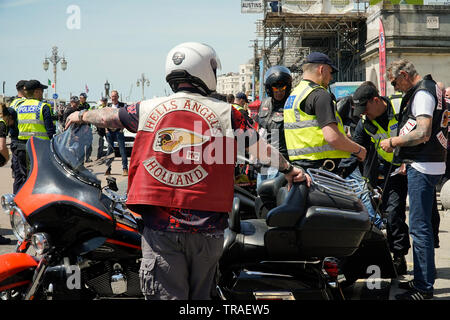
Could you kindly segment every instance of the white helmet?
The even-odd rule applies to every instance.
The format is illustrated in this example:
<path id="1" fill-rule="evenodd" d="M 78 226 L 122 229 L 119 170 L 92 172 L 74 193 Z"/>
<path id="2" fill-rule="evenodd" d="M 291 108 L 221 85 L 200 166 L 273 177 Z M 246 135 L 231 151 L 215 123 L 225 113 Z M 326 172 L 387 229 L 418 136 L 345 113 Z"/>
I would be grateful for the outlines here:
<path id="1" fill-rule="evenodd" d="M 169 84 L 175 93 L 179 84 L 183 82 L 189 83 L 204 92 L 208 95 L 212 92 L 216 90 L 217 79 L 216 72 L 217 69 L 221 69 L 220 61 L 216 54 L 215 50 L 211 47 L 207 45 L 195 42 L 187 42 L 178 45 L 169 51 L 166 60 L 166 65 L 165 69 L 166 73 L 166 80 Z"/>

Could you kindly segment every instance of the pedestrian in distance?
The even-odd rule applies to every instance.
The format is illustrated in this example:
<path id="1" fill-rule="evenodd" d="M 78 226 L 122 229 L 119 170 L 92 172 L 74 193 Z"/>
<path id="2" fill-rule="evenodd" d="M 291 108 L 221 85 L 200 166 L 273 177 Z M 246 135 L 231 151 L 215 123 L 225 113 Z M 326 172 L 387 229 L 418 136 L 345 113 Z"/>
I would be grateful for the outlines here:
<path id="1" fill-rule="evenodd" d="M 85 93 L 80 93 L 79 97 L 80 103 L 80 107 L 79 105 L 78 110 L 90 110 L 91 108 L 91 107 L 87 101 L 87 94 Z M 89 145 L 86 151 L 85 160 L 86 163 L 93 161 L 90 159 L 92 152 L 92 145 Z"/>
<path id="2" fill-rule="evenodd" d="M 217 265 L 223 249 L 224 233 L 233 201 L 233 173 L 236 157 L 234 151 L 239 139 L 243 139 L 252 154 L 262 157 L 264 161 L 270 162 L 286 175 L 287 181 L 306 181 L 309 186 L 311 179 L 302 169 L 293 166 L 274 148 L 265 142 L 238 111 L 225 102 L 209 97 L 216 88 L 216 71 L 220 66 L 220 62 L 213 48 L 207 45 L 193 42 L 178 45 L 169 51 L 166 60 L 166 80 L 174 91 L 174 95 L 142 101 L 126 108 L 76 112 L 69 117 L 66 126 L 85 122 L 104 127 L 127 128 L 137 134 L 131 159 L 127 205 L 134 211 L 142 215 L 144 222 L 142 245 L 143 257 L 140 272 L 141 288 L 146 299 L 187 299 L 204 300 L 211 299 Z M 214 145 L 227 151 L 216 158 L 209 151 Z"/>
<path id="3" fill-rule="evenodd" d="M 226 101 L 231 104 L 233 104 L 235 99 L 234 95 L 232 94 L 228 94 L 226 97 Z"/>
<path id="4" fill-rule="evenodd" d="M 67 117 L 72 113 L 76 111 L 79 111 L 80 104 L 79 99 L 77 96 L 72 96 L 70 99 L 69 105 L 65 108 L 62 118 L 63 125 L 64 124 L 65 124 Z"/>
<path id="5" fill-rule="evenodd" d="M 125 137 L 123 132 L 123 128 L 106 128 L 106 136 L 108 144 L 107 156 L 114 152 L 114 142 L 117 142 L 119 150 L 120 155 L 122 160 L 122 176 L 128 176 L 128 160 L 125 145 Z M 126 107 L 125 103 L 119 101 L 119 95 L 118 91 L 114 90 L 110 94 L 111 102 L 108 106 L 112 108 L 120 109 Z M 106 161 L 107 169 L 104 175 L 111 175 L 111 165 L 114 159 L 115 158 L 111 158 Z"/>
<path id="6" fill-rule="evenodd" d="M 432 211 L 435 188 L 445 171 L 445 167 L 448 129 L 447 125 L 448 119 L 447 110 L 442 91 L 430 75 L 420 76 L 411 62 L 405 59 L 401 59 L 393 62 L 388 69 L 388 78 L 394 88 L 404 93 L 399 120 L 399 136 L 381 140 L 380 147 L 389 154 L 395 151 L 393 160 L 407 163 L 407 171 L 409 202 L 409 231 L 412 238 L 414 271 L 414 279 L 410 282 L 400 283 L 399 287 L 408 291 L 395 297 L 400 300 L 415 300 L 432 299 L 436 274 L 434 240 L 432 224 Z"/>
<path id="7" fill-rule="evenodd" d="M 98 145 L 97 154 L 96 160 L 98 160 L 107 154 L 106 153 L 103 149 L 104 149 L 104 140 L 106 136 L 106 132 L 105 128 L 100 127 L 96 127 L 97 133 L 99 137 L 98 141 Z M 103 109 L 103 108 L 107 107 L 107 101 L 108 101 L 107 97 L 102 97 L 101 99 L 101 103 L 98 105 L 96 109 L 99 110 Z"/>

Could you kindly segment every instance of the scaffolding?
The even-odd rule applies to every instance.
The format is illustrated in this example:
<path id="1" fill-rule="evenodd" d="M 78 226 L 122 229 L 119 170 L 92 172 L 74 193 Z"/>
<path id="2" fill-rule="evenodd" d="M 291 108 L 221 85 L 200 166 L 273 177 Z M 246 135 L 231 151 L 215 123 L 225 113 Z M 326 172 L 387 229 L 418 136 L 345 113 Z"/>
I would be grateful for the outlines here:
<path id="1" fill-rule="evenodd" d="M 266 12 L 263 20 L 258 20 L 256 24 L 256 34 L 259 39 L 257 44 L 260 48 L 259 58 L 264 60 L 264 68 L 263 72 L 273 65 L 283 65 L 289 68 L 293 74 L 295 84 L 301 79 L 301 66 L 308 54 L 313 51 L 319 51 L 325 53 L 333 60 L 340 71 L 336 76 L 335 81 L 360 81 L 365 79 L 364 66 L 360 58 L 360 53 L 364 51 L 366 39 L 366 12 L 357 11 L 344 14 L 302 14 L 282 12 Z"/>

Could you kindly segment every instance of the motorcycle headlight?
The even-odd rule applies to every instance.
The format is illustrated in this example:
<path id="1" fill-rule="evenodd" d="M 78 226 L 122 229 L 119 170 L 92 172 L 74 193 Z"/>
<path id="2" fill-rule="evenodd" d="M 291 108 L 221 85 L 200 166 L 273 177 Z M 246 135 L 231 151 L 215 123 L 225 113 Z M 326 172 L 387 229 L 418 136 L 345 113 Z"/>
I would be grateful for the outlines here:
<path id="1" fill-rule="evenodd" d="M 31 233 L 31 228 L 29 224 L 27 222 L 24 215 L 21 210 L 17 207 L 13 207 L 11 212 L 10 221 L 13 233 L 19 241 L 23 241 L 28 238 Z"/>
<path id="2" fill-rule="evenodd" d="M 31 242 L 35 250 L 38 255 L 41 255 L 49 250 L 50 246 L 50 238 L 48 234 L 46 233 L 37 233 L 32 235 Z"/>
<path id="3" fill-rule="evenodd" d="M 8 215 L 15 205 L 14 200 L 14 194 L 5 194 L 1 196 L 1 205 L 4 210 Z"/>

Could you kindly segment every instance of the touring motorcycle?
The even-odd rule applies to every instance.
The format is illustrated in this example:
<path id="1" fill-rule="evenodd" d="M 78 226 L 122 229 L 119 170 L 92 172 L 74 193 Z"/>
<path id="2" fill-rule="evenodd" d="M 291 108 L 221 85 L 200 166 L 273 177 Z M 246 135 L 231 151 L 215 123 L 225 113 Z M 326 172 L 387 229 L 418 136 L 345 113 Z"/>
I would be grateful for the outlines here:
<path id="1" fill-rule="evenodd" d="M 4 299 L 87 299 L 118 296 L 140 297 L 141 293 L 138 273 L 142 254 L 139 230 L 140 218 L 124 206 L 125 198 L 117 193 L 117 186 L 112 179 L 102 191 L 100 182 L 95 175 L 83 166 L 86 147 L 92 143 L 92 133 L 87 126 L 73 127 L 49 141 L 32 137 L 27 144 L 27 151 L 30 162 L 30 169 L 27 181 L 16 195 L 2 195 L 2 207 L 8 212 L 13 232 L 18 240 L 16 252 L 0 255 L 0 297 Z M 28 251 L 36 253 L 31 255 Z"/>
<path id="2" fill-rule="evenodd" d="M 117 193 L 117 186 L 111 178 L 103 189 L 99 180 L 84 166 L 85 152 L 92 141 L 92 132 L 85 126 L 72 127 L 49 141 L 32 137 L 26 145 L 30 161 L 30 171 L 27 181 L 16 195 L 3 195 L 1 200 L 3 208 L 10 216 L 12 230 L 18 240 L 16 252 L 0 255 L 0 299 L 84 299 L 122 297 L 141 298 L 139 277 L 142 219 L 125 206 L 125 197 Z M 381 267 L 381 277 L 395 277 L 395 270 L 383 235 L 369 224 L 367 213 L 357 198 L 358 191 L 351 183 L 331 174 L 319 170 L 308 172 L 314 180 L 310 189 L 303 184 L 295 184 L 288 193 L 283 176 L 263 183 L 257 197 L 240 190 L 236 191 L 228 228 L 225 232 L 224 251 L 218 267 L 216 294 L 217 299 L 328 299 L 343 298 L 339 288 L 343 277 L 349 282 L 366 277 L 367 265 L 374 264 Z M 254 208 L 258 219 L 244 219 Z"/>
<path id="3" fill-rule="evenodd" d="M 363 191 L 362 187 L 356 180 L 346 180 L 337 175 L 321 169 L 307 169 L 308 173 L 312 179 L 311 187 L 307 187 L 305 183 L 295 183 L 289 192 L 285 186 L 287 182 L 283 175 L 271 180 L 264 181 L 258 189 L 258 195 L 255 201 L 256 219 L 242 220 L 240 214 L 241 199 L 235 196 L 230 219 L 229 228 L 225 230 L 225 238 L 224 251 L 219 264 L 219 274 L 217 288 L 219 298 L 234 300 L 262 299 L 291 300 L 344 300 L 342 289 L 352 284 L 357 280 L 371 277 L 380 278 L 396 278 L 397 276 L 385 235 L 370 222 L 367 211 L 358 197 Z"/>

